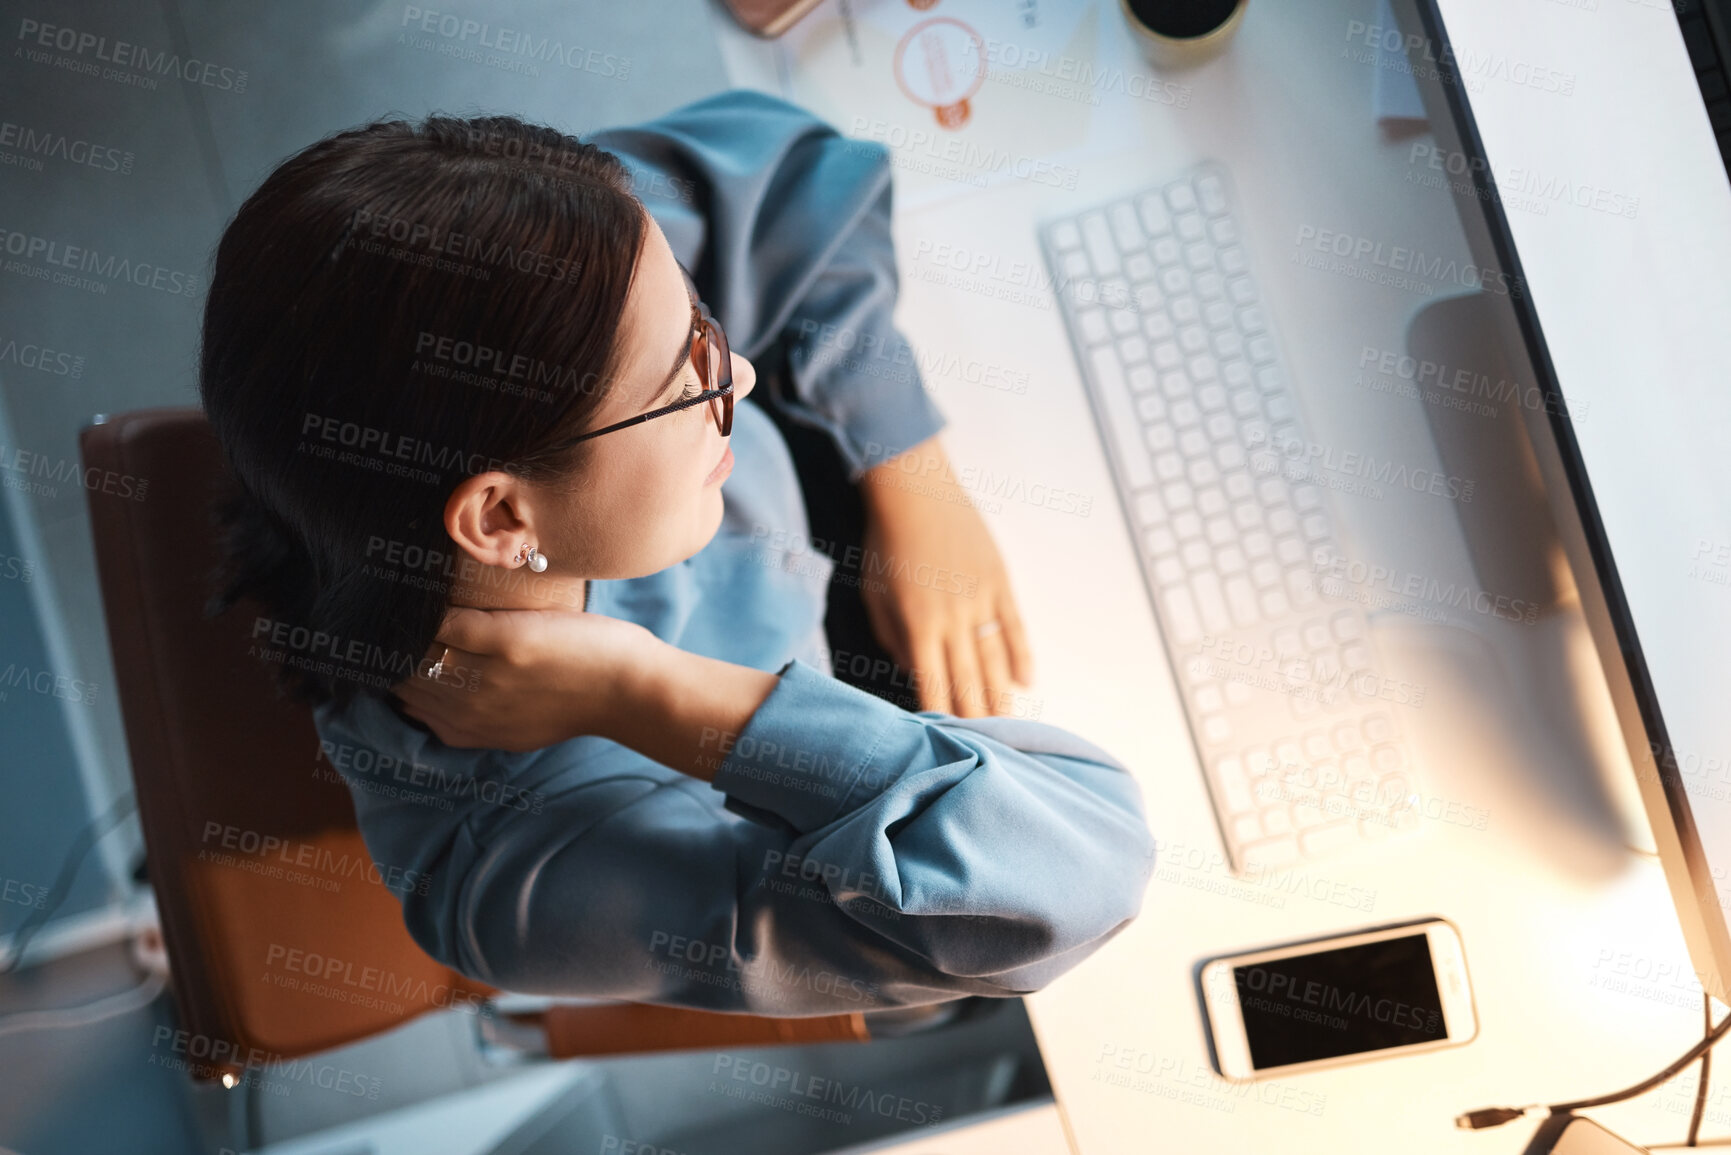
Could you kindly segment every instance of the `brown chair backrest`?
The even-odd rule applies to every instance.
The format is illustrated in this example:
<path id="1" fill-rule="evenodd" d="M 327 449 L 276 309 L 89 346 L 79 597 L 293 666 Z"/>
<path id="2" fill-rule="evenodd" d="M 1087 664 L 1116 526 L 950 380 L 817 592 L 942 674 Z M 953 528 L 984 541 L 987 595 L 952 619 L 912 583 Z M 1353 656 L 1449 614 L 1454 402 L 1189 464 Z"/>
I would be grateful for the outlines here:
<path id="1" fill-rule="evenodd" d="M 201 411 L 191 407 L 136 411 L 84 428 L 80 440 L 85 469 L 102 471 L 89 489 L 95 551 L 151 879 L 170 959 L 184 1037 L 172 1044 L 201 1077 L 330 1048 L 386 1030 L 426 1011 L 482 999 L 492 992 L 437 963 L 412 941 L 402 921 L 399 900 L 378 875 L 359 835 L 348 788 L 322 755 L 310 711 L 277 692 L 273 666 L 248 655 L 254 611 L 239 605 L 214 620 L 205 616 L 218 549 L 209 510 L 223 471 L 219 447 Z"/>
<path id="2" fill-rule="evenodd" d="M 147 855 L 184 1034 L 167 1043 L 197 1078 L 207 1079 L 353 1042 L 432 1010 L 480 1002 L 494 991 L 436 962 L 413 941 L 403 924 L 399 900 L 378 875 L 361 839 L 347 786 L 322 754 L 310 710 L 278 693 L 273 666 L 249 654 L 255 612 L 243 604 L 214 619 L 205 616 L 218 549 L 210 509 L 224 471 L 219 446 L 200 409 L 187 407 L 134 411 L 85 428 L 80 434 L 99 576 Z M 550 1050 L 556 1056 L 733 1045 L 869 1040 L 861 1013 L 785 1020 L 636 1004 L 558 1007 L 545 1018 Z"/>

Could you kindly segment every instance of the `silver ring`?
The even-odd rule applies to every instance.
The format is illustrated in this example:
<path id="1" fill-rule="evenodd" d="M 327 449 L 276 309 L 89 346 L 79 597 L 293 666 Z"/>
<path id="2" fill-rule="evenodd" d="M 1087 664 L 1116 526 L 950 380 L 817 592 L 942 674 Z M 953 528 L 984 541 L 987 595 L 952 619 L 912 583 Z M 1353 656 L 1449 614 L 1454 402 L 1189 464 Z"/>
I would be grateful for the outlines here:
<path id="1" fill-rule="evenodd" d="M 1000 632 L 1002 627 L 998 620 L 994 619 L 979 624 L 975 628 L 976 637 L 982 640 Z"/>
<path id="2" fill-rule="evenodd" d="M 430 667 L 426 676 L 436 681 L 442 674 L 444 667 L 444 662 L 449 653 L 449 648 L 447 645 L 443 651 L 439 660 Z"/>

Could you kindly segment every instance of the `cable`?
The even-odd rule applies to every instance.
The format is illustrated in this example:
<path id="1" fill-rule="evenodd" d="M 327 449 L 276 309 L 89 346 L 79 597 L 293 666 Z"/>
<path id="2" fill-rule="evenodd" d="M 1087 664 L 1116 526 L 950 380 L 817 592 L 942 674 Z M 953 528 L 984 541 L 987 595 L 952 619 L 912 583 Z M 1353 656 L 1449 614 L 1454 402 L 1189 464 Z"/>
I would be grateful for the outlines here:
<path id="1" fill-rule="evenodd" d="M 1542 1109 L 1553 1115 L 1571 1113 L 1580 1109 L 1618 1102 L 1637 1096 L 1668 1080 L 1705 1053 L 1731 1030 L 1731 1011 L 1725 1018 L 1686 1053 L 1659 1073 L 1622 1091 L 1593 1098 L 1549 1105 L 1533 1104 L 1518 1108 L 1498 1107 L 1465 1112 L 1455 1118 L 1456 1126 L 1465 1129 L 1483 1129 L 1507 1123 L 1532 1111 Z"/>
<path id="2" fill-rule="evenodd" d="M 1710 1049 L 1702 1053 L 1696 1098 L 1686 1139 L 1685 1146 L 1692 1147 L 1697 1146 L 1699 1131 L 1704 1115 L 1708 1093 L 1712 1054 Z M 1704 989 L 1703 1001 L 1704 1035 L 1710 1036 L 1712 1031 L 1711 1008 L 1711 997 Z"/>
<path id="3" fill-rule="evenodd" d="M 49 1029 L 64 1029 L 89 1025 L 147 1006 L 159 996 L 168 984 L 164 975 L 152 975 L 137 986 L 78 1006 L 17 1013 L 0 1017 L 0 1036 L 26 1031 Z"/>
<path id="4" fill-rule="evenodd" d="M 44 906 L 34 910 L 13 933 L 10 957 L 0 964 L 0 974 L 8 973 L 19 965 L 30 940 L 66 900 L 84 860 L 93 846 L 136 807 L 135 795 L 128 793 L 115 800 L 107 811 L 88 822 L 80 831 L 69 848 Z"/>

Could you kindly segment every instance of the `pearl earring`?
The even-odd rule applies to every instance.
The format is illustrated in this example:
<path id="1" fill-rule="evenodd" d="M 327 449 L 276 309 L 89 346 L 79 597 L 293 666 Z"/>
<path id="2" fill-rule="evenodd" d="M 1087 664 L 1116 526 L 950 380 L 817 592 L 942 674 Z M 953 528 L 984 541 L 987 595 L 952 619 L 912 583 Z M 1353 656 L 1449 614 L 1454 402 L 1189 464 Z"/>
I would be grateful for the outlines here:
<path id="1" fill-rule="evenodd" d="M 521 565 L 526 559 L 531 570 L 538 573 L 546 571 L 548 564 L 548 560 L 544 555 L 540 554 L 535 546 L 526 544 L 521 546 L 515 560 Z"/>

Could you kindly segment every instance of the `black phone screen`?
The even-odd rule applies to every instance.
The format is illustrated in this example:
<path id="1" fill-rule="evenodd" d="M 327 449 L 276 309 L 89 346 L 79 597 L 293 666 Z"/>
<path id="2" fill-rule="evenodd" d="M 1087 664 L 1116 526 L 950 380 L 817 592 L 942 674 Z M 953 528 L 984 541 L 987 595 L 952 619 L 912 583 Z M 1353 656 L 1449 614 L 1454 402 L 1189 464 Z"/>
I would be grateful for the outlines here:
<path id="1" fill-rule="evenodd" d="M 1447 1037 L 1441 1002 L 1426 935 L 1419 934 L 1233 968 L 1252 1064 L 1258 1070 L 1267 1068 L 1436 1041 Z"/>

